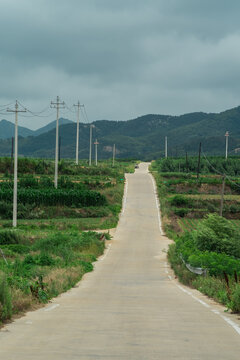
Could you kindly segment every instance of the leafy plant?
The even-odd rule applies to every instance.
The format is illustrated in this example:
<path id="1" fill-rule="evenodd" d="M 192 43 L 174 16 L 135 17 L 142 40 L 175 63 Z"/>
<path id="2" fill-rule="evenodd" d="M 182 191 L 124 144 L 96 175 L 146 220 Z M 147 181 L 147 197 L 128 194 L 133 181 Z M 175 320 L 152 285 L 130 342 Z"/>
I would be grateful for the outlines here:
<path id="1" fill-rule="evenodd" d="M 11 295 L 10 291 L 5 275 L 1 274 L 0 275 L 0 321 L 7 320 L 5 319 L 10 319 L 12 314 L 12 306 Z"/>

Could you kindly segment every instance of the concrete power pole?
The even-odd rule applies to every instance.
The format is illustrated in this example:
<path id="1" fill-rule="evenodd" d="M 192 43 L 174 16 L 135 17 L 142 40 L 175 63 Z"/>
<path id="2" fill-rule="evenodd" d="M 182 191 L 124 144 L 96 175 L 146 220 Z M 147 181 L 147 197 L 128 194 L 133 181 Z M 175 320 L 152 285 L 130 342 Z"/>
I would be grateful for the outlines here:
<path id="1" fill-rule="evenodd" d="M 97 145 L 98 147 L 99 143 L 97 140 L 97 138 L 94 143 L 95 147 L 95 164 L 97 167 L 98 157 L 98 150 Z"/>
<path id="2" fill-rule="evenodd" d="M 18 102 L 16 100 L 15 106 L 15 110 L 13 110 L 7 109 L 8 112 L 14 112 L 15 114 L 15 142 L 14 161 L 14 183 L 13 202 L 13 227 L 16 227 L 17 225 L 17 180 L 18 160 L 18 113 L 21 112 L 26 112 L 26 109 L 22 110 L 19 110 Z"/>
<path id="3" fill-rule="evenodd" d="M 79 149 L 79 129 L 80 113 L 80 107 L 84 107 L 84 105 L 81 105 L 79 101 L 77 102 L 79 103 L 72 105 L 77 107 L 77 126 L 76 143 L 76 164 L 78 165 Z"/>
<path id="4" fill-rule="evenodd" d="M 166 135 L 165 137 L 165 158 L 169 157 L 168 156 L 168 140 Z"/>
<path id="5" fill-rule="evenodd" d="M 58 185 L 58 168 L 59 150 L 59 128 L 59 110 L 60 108 L 64 108 L 65 103 L 64 102 L 60 102 L 60 99 L 58 95 L 56 101 L 56 102 L 51 101 L 51 106 L 52 108 L 56 108 L 57 112 L 56 121 L 56 138 L 55 157 L 55 168 L 54 185 L 56 189 Z"/>
<path id="6" fill-rule="evenodd" d="M 225 158 L 227 161 L 228 155 L 228 143 L 229 133 L 227 130 L 225 135 L 226 139 L 226 151 Z"/>
<path id="7" fill-rule="evenodd" d="M 89 166 L 91 166 L 92 156 L 92 130 L 94 127 L 94 125 L 90 124 L 90 134 L 89 149 Z"/>
<path id="8" fill-rule="evenodd" d="M 114 143 L 113 148 L 113 163 L 112 164 L 114 168 L 115 162 L 116 148 Z"/>

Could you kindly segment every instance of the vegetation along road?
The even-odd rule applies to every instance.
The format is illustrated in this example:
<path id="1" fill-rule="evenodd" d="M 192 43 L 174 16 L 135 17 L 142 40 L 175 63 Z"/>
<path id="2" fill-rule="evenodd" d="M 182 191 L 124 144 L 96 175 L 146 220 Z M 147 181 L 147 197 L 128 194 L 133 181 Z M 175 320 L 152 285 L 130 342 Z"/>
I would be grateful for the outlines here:
<path id="1" fill-rule="evenodd" d="M 5 360 L 16 359 L 20 360 L 49 359 L 59 360 L 74 359 L 147 359 L 239 359 L 240 351 L 240 323 L 237 316 L 224 313 L 224 308 L 194 290 L 186 288 L 175 280 L 166 262 L 166 251 L 170 241 L 162 234 L 160 224 L 155 192 L 152 178 L 147 169 L 148 164 L 141 164 L 134 174 L 128 174 L 124 204 L 121 218 L 113 240 L 104 254 L 95 265 L 95 271 L 86 275 L 77 287 L 55 299 L 50 305 L 30 313 L 3 328 L 0 333 L 0 358 Z"/>

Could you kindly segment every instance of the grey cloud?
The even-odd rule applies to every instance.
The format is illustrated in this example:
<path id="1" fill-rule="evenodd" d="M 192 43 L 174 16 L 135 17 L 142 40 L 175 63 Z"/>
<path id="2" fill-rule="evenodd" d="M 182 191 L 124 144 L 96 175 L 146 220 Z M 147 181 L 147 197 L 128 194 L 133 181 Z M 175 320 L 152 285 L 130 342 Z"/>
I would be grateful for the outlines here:
<path id="1" fill-rule="evenodd" d="M 238 95 L 240 90 L 238 70 L 240 59 L 240 29 L 238 16 L 240 8 L 239 1 L 207 0 L 124 0 L 120 1 L 112 0 L 69 0 L 34 1 L 28 0 L 0 0 L 0 73 L 1 79 L 0 102 L 4 103 L 19 97 L 31 107 L 44 108 L 57 94 L 71 104 L 79 98 L 88 106 L 91 120 L 101 118 L 126 119 L 150 112 L 176 114 L 195 110 L 210 111 L 220 111 L 239 104 Z M 46 123 L 47 119 L 37 121 Z"/>

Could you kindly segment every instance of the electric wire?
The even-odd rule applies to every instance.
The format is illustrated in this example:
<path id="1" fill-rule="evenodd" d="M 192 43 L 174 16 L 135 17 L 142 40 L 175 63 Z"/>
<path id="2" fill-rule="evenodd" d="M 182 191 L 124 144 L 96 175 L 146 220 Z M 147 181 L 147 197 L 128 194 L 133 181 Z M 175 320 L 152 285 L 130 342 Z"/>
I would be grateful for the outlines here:
<path id="1" fill-rule="evenodd" d="M 232 180 L 226 173 L 222 173 L 217 170 L 210 162 L 207 158 L 204 152 L 202 150 L 202 153 L 204 157 L 213 170 L 218 174 L 222 176 L 226 177 L 226 179 L 237 187 L 240 188 L 240 185 Z"/>

